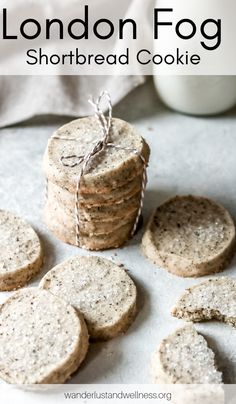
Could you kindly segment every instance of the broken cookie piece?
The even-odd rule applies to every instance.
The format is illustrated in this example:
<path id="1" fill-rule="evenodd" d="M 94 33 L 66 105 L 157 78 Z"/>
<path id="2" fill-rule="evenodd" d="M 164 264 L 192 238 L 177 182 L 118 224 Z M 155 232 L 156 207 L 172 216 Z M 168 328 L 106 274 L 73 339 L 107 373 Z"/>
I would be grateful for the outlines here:
<path id="1" fill-rule="evenodd" d="M 178 318 L 194 322 L 199 322 L 209 320 L 219 320 L 236 327 L 236 280 L 228 277 L 220 277 L 222 278 L 211 279 L 187 289 L 181 297 L 172 311 L 172 315 Z"/>

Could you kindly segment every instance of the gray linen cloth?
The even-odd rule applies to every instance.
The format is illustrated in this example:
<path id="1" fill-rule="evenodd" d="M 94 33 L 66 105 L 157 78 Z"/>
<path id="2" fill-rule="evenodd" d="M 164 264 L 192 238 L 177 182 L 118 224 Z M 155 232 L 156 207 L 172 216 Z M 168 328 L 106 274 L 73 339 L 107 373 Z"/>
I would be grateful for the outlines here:
<path id="1" fill-rule="evenodd" d="M 65 115 L 77 117 L 91 113 L 91 107 L 88 103 L 88 99 L 91 95 L 95 97 L 103 90 L 109 91 L 113 104 L 118 102 L 134 88 L 144 82 L 145 78 L 140 71 L 136 71 L 134 76 L 121 76 L 117 75 L 111 76 L 62 76 L 58 71 L 58 75 L 50 76 L 12 76 L 8 75 L 0 76 L 0 127 L 11 125 L 38 115 L 46 114 Z M 125 18 L 133 18 L 138 24 L 140 37 L 143 43 L 150 43 L 150 24 L 147 20 L 149 6 L 154 5 L 154 0 L 107 0 L 92 0 L 88 1 L 82 0 L 48 0 L 44 3 L 37 0 L 15 0 L 11 2 L 2 0 L 9 12 L 9 20 L 17 22 L 19 13 L 30 16 L 45 19 L 45 17 L 56 18 L 58 13 L 69 20 L 81 15 L 83 11 L 83 5 L 88 3 L 93 17 L 108 15 Z M 6 58 L 0 57 L 0 62 L 9 67 L 9 72 L 12 64 L 17 65 L 17 59 L 25 48 L 13 49 L 9 46 L 9 54 Z M 115 37 L 111 47 L 116 54 L 120 48 Z M 135 51 L 138 41 L 127 41 L 127 45 Z M 14 24 L 9 27 L 10 32 L 15 32 L 16 28 Z M 37 45 L 44 47 L 46 43 L 42 41 Z M 53 47 L 54 43 L 48 42 L 47 46 Z M 91 46 L 92 42 L 86 43 L 82 46 Z M 6 43 L 2 41 L 0 45 L 2 46 Z"/>
<path id="2" fill-rule="evenodd" d="M 144 82 L 144 78 L 140 76 L 68 76 L 0 76 L 0 127 L 11 125 L 31 118 L 35 116 L 51 114 L 56 115 L 65 115 L 78 117 L 91 114 L 91 107 L 88 102 L 88 98 L 92 96 L 97 97 L 102 90 L 107 90 L 110 94 L 114 105 L 118 102 L 134 88 Z"/>

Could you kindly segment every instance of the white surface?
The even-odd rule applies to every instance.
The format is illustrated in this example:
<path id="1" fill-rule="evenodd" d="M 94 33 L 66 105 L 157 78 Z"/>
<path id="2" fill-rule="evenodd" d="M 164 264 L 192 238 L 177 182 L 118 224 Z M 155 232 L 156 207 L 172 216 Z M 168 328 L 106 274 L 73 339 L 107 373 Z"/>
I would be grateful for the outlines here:
<path id="1" fill-rule="evenodd" d="M 136 90 L 121 103 L 114 111 L 114 116 L 120 117 L 135 124 L 151 146 L 152 154 L 149 170 L 149 181 L 145 202 L 145 223 L 153 208 L 172 195 L 190 193 L 209 196 L 224 204 L 236 218 L 236 173 L 236 110 L 221 117 L 200 119 L 180 115 L 170 111 L 160 104 L 150 81 L 146 86 Z M 139 245 L 142 233 L 141 232 L 123 249 L 100 253 L 124 264 L 139 287 L 139 300 L 140 310 L 137 319 L 126 335 L 105 343 L 92 344 L 87 358 L 83 366 L 70 382 L 77 383 L 150 383 L 149 366 L 152 354 L 161 339 L 184 323 L 170 316 L 171 308 L 184 288 L 203 280 L 183 279 L 168 274 L 165 270 L 157 268 L 146 260 L 140 252 Z M 45 272 L 64 259 L 77 254 L 89 254 L 84 251 L 64 244 L 53 237 L 42 222 L 41 214 L 43 203 L 44 180 L 41 168 L 42 157 L 48 137 L 52 134 L 53 130 L 66 121 L 62 119 L 49 123 L 49 119 L 44 119 L 40 124 L 36 122 L 1 130 L 0 135 L 0 208 L 8 209 L 29 220 L 39 232 L 45 245 L 46 259 L 45 267 L 35 283 L 40 279 Z M 211 346 L 215 347 L 220 364 L 225 369 L 226 381 L 236 381 L 236 371 L 235 330 L 229 326 L 217 323 L 208 323 L 196 326 L 209 340 Z M 235 276 L 236 258 L 224 274 Z M 1 292 L 0 298 L 2 302 L 7 294 Z"/>

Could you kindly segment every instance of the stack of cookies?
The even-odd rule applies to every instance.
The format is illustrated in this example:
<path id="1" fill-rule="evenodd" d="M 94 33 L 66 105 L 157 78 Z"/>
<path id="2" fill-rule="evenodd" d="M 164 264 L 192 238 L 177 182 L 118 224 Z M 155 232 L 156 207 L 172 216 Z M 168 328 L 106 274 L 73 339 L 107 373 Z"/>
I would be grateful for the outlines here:
<path id="1" fill-rule="evenodd" d="M 89 117 L 76 120 L 60 128 L 49 140 L 44 159 L 44 169 L 47 179 L 47 199 L 44 210 L 44 218 L 48 227 L 58 238 L 67 243 L 91 250 L 101 250 L 120 247 L 131 237 L 140 212 L 140 206 L 145 186 L 145 175 L 150 153 L 148 145 L 132 126 L 122 120 L 113 118 L 107 143 L 103 149 L 89 158 L 89 163 L 83 173 L 84 158 L 88 155 L 98 141 L 102 139 L 103 133 L 96 117 Z"/>

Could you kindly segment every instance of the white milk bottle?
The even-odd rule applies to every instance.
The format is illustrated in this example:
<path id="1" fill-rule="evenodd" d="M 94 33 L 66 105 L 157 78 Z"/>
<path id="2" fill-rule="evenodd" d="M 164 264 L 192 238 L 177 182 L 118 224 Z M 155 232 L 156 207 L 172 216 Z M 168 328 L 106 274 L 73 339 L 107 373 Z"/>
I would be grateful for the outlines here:
<path id="1" fill-rule="evenodd" d="M 236 76 L 202 75 L 158 75 L 158 66 L 153 72 L 155 86 L 160 97 L 166 105 L 175 110 L 183 113 L 195 115 L 212 115 L 221 113 L 233 107 L 236 103 Z M 178 40 L 176 43 L 182 47 L 188 49 L 189 54 L 193 54 L 198 53 L 202 37 L 196 35 L 202 35 L 199 24 L 207 18 L 212 18 L 221 17 L 225 6 L 224 0 L 205 1 L 193 0 L 186 2 L 182 0 L 178 2 L 167 0 L 156 0 L 156 8 L 172 7 L 180 20 L 187 18 L 189 13 L 197 27 L 196 34 L 190 41 L 186 40 Z M 163 42 L 154 41 L 154 53 L 158 53 L 162 45 L 162 50 L 171 46 L 175 47 L 174 40 L 179 37 L 175 35 L 175 27 L 173 13 L 163 13 L 160 16 L 161 21 L 172 21 L 172 26 L 160 27 L 160 38 L 166 38 L 166 46 Z M 209 44 L 214 44 L 215 38 L 210 42 L 208 38 L 203 38 Z M 183 24 L 186 30 L 192 29 L 188 24 Z M 209 33 L 209 29 L 217 29 L 213 26 L 207 26 L 207 33 Z"/>
<path id="2" fill-rule="evenodd" d="M 186 114 L 197 115 L 212 115 L 222 113 L 231 108 L 236 104 L 236 76 L 159 76 L 155 75 L 154 80 L 155 86 L 161 99 L 166 105 L 175 110 Z"/>

